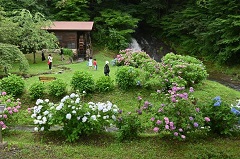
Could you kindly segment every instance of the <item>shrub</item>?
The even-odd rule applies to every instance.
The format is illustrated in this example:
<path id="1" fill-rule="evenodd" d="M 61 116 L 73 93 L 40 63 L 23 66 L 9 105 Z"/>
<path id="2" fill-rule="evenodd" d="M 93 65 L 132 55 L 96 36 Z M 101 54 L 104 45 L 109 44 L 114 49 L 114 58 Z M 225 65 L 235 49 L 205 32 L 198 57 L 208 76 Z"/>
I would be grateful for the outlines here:
<path id="1" fill-rule="evenodd" d="M 55 80 L 50 82 L 48 86 L 50 87 L 48 87 L 49 89 L 49 95 L 53 96 L 57 96 L 58 97 L 66 94 L 66 90 L 67 84 L 61 79 L 57 79 Z"/>
<path id="2" fill-rule="evenodd" d="M 73 52 L 72 49 L 65 48 L 64 47 L 63 52 L 64 55 L 72 57 L 73 56 Z"/>
<path id="3" fill-rule="evenodd" d="M 43 96 L 44 94 L 44 92 L 45 88 L 44 83 L 38 81 L 38 82 L 33 83 L 30 87 L 29 91 L 30 93 L 30 97 L 33 99 L 37 99 Z"/>
<path id="4" fill-rule="evenodd" d="M 155 98 L 161 101 L 162 103 L 161 105 L 153 106 L 147 100 L 141 109 L 147 111 L 151 112 L 152 114 L 151 120 L 153 125 L 153 131 L 157 133 L 167 132 L 171 134 L 175 138 L 180 140 L 184 140 L 187 136 L 193 134 L 197 129 L 202 131 L 201 127 L 204 126 L 204 119 L 202 114 L 196 104 L 194 97 L 189 94 L 193 92 L 193 88 L 190 88 L 189 92 L 185 91 L 185 87 L 179 87 L 175 86 L 166 93 L 159 90 L 155 93 L 152 94 Z"/>
<path id="5" fill-rule="evenodd" d="M 189 87 L 194 85 L 192 84 L 196 84 L 207 78 L 208 75 L 206 70 L 205 67 L 201 61 L 193 57 L 189 56 L 175 55 L 177 54 L 171 53 L 167 53 L 162 59 L 162 64 L 160 68 L 161 71 L 163 76 L 170 81 L 169 84 L 170 85 L 172 84 L 170 80 L 171 79 L 174 77 L 176 77 L 185 81 L 186 85 L 184 85 Z"/>
<path id="6" fill-rule="evenodd" d="M 137 69 L 133 67 L 129 66 L 130 67 L 126 66 L 121 66 L 120 68 L 119 66 L 116 72 L 116 82 L 119 88 L 126 90 L 130 88 L 136 87 L 137 85 L 137 78 L 139 75 L 139 73 Z"/>
<path id="7" fill-rule="evenodd" d="M 21 107 L 21 103 L 19 98 L 16 100 L 14 99 L 12 95 L 7 95 L 7 93 L 6 92 L 2 92 L 0 95 L 0 104 L 5 104 L 6 106 L 5 111 L 4 109 L 3 114 L 0 115 L 0 127 L 4 128 L 8 128 L 7 127 L 8 124 L 12 124 L 17 122 L 17 118 L 14 118 L 14 115 L 19 112 L 19 110 Z"/>
<path id="8" fill-rule="evenodd" d="M 216 96 L 211 102 L 212 103 L 206 103 L 204 108 L 203 106 L 203 108 L 204 114 L 209 117 L 210 117 L 210 122 L 207 123 L 207 126 L 210 126 L 210 131 L 213 133 L 221 135 L 232 135 L 236 130 L 237 132 L 236 126 L 238 123 L 238 116 L 232 112 L 231 113 L 231 109 L 230 105 L 223 102 L 221 100 L 220 96 Z"/>
<path id="9" fill-rule="evenodd" d="M 82 91 L 91 92 L 94 90 L 94 80 L 91 74 L 87 72 L 81 71 L 76 71 L 73 76 L 71 82 L 71 86 L 72 86 L 74 90 L 78 90 L 82 92 Z"/>
<path id="10" fill-rule="evenodd" d="M 100 92 L 104 92 L 109 91 L 114 89 L 114 85 L 113 81 L 114 82 L 111 78 L 110 76 L 101 76 L 96 82 L 96 90 Z"/>
<path id="11" fill-rule="evenodd" d="M 8 77 L 4 77 L 1 81 L 1 87 L 2 91 L 8 92 L 8 94 L 12 94 L 13 96 L 17 96 L 22 94 L 24 91 L 25 87 L 25 83 L 23 79 L 21 77 L 14 74 L 10 74 Z"/>
<path id="12" fill-rule="evenodd" d="M 130 140 L 131 140 L 138 137 L 140 132 L 142 131 L 141 122 L 139 119 L 138 115 L 137 113 L 133 113 L 129 112 L 126 114 L 122 114 L 122 113 L 118 116 L 118 120 L 116 121 L 116 125 L 118 129 L 118 133 L 117 138 L 119 141 Z"/>
<path id="13" fill-rule="evenodd" d="M 44 100 L 38 99 L 34 108 L 33 113 L 31 116 L 34 120 L 35 125 L 36 123 L 35 131 L 48 131 L 52 125 L 61 125 L 62 127 L 60 131 L 66 137 L 68 141 L 72 142 L 77 140 L 80 135 L 87 135 L 103 131 L 105 126 L 109 126 L 116 120 L 116 116 L 118 113 L 118 107 L 110 102 L 109 101 L 105 103 L 99 103 L 101 102 L 95 103 L 91 102 L 87 103 L 82 102 L 78 94 L 73 93 L 68 95 L 61 99 L 61 103 L 55 104 L 48 101 L 50 100 Z"/>

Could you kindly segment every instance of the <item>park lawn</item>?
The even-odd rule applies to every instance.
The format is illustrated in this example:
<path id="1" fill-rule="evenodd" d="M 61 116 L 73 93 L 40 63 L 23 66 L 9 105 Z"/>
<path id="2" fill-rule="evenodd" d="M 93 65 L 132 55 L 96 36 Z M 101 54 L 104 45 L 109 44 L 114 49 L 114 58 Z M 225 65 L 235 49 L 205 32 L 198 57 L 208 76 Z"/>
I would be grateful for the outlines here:
<path id="1" fill-rule="evenodd" d="M 31 158 L 40 159 L 48 159 L 52 158 L 63 159 L 80 159 L 84 158 L 89 159 L 124 159 L 161 159 L 159 158 L 170 159 L 214 158 L 223 159 L 239 159 L 239 148 L 240 138 L 238 137 L 221 138 L 212 136 L 207 138 L 201 138 L 183 141 L 171 140 L 167 138 L 161 138 L 155 134 L 143 134 L 138 138 L 131 141 L 119 142 L 115 139 L 116 133 L 110 133 L 98 134 L 93 136 L 83 137 L 78 141 L 74 143 L 66 143 L 57 135 L 53 133 L 44 136 L 37 133 L 18 131 L 12 131 L 9 135 L 4 138 L 10 146 L 4 150 L 0 150 L 1 158 L 16 158 L 33 159 Z"/>
<path id="2" fill-rule="evenodd" d="M 4 140 L 8 142 L 9 146 L 4 150 L 0 150 L 0 158 L 24 158 L 28 159 L 37 158 L 62 158 L 66 159 L 91 158 L 120 158 L 134 158 L 169 158 L 173 159 L 204 158 L 224 158 L 239 159 L 239 151 L 240 139 L 239 135 L 230 137 L 207 136 L 202 136 L 184 141 L 171 140 L 167 137 L 161 139 L 159 135 L 152 133 L 143 133 L 136 140 L 120 143 L 116 139 L 117 132 L 106 133 L 93 136 L 81 137 L 79 141 L 72 143 L 65 142 L 63 137 L 56 135 L 57 132 L 51 132 L 48 134 L 35 133 L 27 131 L 12 130 L 4 136 Z M 49 72 L 46 62 L 41 62 L 40 54 L 37 54 L 38 59 L 37 64 L 30 63 L 30 68 L 29 73 L 35 76 L 26 79 L 26 87 L 29 88 L 31 84 L 38 81 L 38 76 L 43 74 L 47 76 L 53 76 L 64 80 L 68 85 L 69 94 L 71 92 L 70 83 L 72 75 L 76 71 L 87 71 L 91 73 L 96 81 L 101 76 L 103 76 L 103 67 L 106 60 L 110 61 L 114 58 L 106 56 L 106 52 L 100 52 L 99 54 L 95 54 L 93 58 L 96 58 L 98 62 L 98 71 L 90 70 L 87 66 L 87 61 L 70 64 L 66 61 L 61 62 L 59 54 L 54 54 L 53 71 Z M 100 102 L 110 101 L 126 112 L 135 111 L 139 104 L 137 97 L 141 96 L 144 101 L 148 101 L 155 105 L 160 103 L 151 97 L 151 93 L 156 91 L 139 88 L 125 90 L 120 90 L 116 87 L 114 90 L 106 93 L 94 93 L 86 95 L 85 101 Z M 236 100 L 240 98 L 240 92 L 227 87 L 213 81 L 205 80 L 200 84 L 196 85 L 194 95 L 198 102 L 202 103 L 211 101 L 215 96 L 220 96 L 223 102 L 230 104 L 235 104 Z M 18 119 L 18 125 L 32 125 L 30 116 L 24 112 Z M 35 106 L 35 100 L 29 100 L 26 92 L 21 99 L 23 104 L 22 109 Z M 116 66 L 110 66 L 111 71 L 110 76 L 115 79 Z M 68 68 L 60 74 L 58 72 L 64 67 Z M 26 55 L 29 59 L 33 56 Z"/>

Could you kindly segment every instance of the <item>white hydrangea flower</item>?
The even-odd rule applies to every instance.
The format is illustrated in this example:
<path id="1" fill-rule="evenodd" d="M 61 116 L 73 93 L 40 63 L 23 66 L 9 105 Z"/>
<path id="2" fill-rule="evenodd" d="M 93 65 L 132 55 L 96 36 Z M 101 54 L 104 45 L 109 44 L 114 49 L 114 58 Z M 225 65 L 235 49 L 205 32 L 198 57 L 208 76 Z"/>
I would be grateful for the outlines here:
<path id="1" fill-rule="evenodd" d="M 32 118 L 36 118 L 36 114 L 32 114 L 31 117 Z"/>
<path id="2" fill-rule="evenodd" d="M 78 115 L 77 120 L 80 120 L 82 118 L 79 116 Z"/>
<path id="3" fill-rule="evenodd" d="M 72 109 L 75 109 L 77 107 L 73 106 L 72 105 Z"/>
<path id="4" fill-rule="evenodd" d="M 42 120 L 45 124 L 47 120 L 47 118 L 45 116 L 42 118 Z"/>
<path id="5" fill-rule="evenodd" d="M 103 105 L 99 103 L 97 106 L 98 106 L 98 111 L 104 110 L 103 109 Z"/>
<path id="6" fill-rule="evenodd" d="M 36 127 L 35 126 L 34 131 L 38 131 L 38 127 Z"/>
<path id="7" fill-rule="evenodd" d="M 114 115 L 112 115 L 112 119 L 115 121 L 116 120 L 116 116 Z"/>
<path id="8" fill-rule="evenodd" d="M 96 120 L 96 115 L 92 115 L 91 118 L 94 120 Z"/>
<path id="9" fill-rule="evenodd" d="M 83 94 L 87 93 L 85 92 L 87 91 L 83 91 Z"/>
<path id="10" fill-rule="evenodd" d="M 73 109 L 72 114 L 76 114 L 76 111 L 74 110 Z"/>
<path id="11" fill-rule="evenodd" d="M 35 124 L 39 124 L 39 120 L 36 120 L 35 118 L 34 123 Z"/>
<path id="12" fill-rule="evenodd" d="M 51 113 L 47 115 L 49 116 L 47 117 L 52 118 L 52 114 Z"/>
<path id="13" fill-rule="evenodd" d="M 36 104 L 37 105 L 41 104 L 42 102 L 43 104 L 43 100 L 41 99 L 37 99 Z"/>
<path id="14" fill-rule="evenodd" d="M 83 115 L 90 115 L 90 113 L 88 112 Z"/>
<path id="15" fill-rule="evenodd" d="M 72 93 L 70 96 L 70 98 L 74 98 L 75 97 L 75 93 Z"/>
<path id="16" fill-rule="evenodd" d="M 107 117 L 105 116 L 103 116 L 103 119 L 107 119 Z"/>
<path id="17" fill-rule="evenodd" d="M 39 115 L 40 116 L 37 116 L 38 121 L 39 120 L 43 117 Z"/>
<path id="18" fill-rule="evenodd" d="M 56 110 L 61 110 L 62 108 L 60 105 L 56 107 Z"/>
<path id="19" fill-rule="evenodd" d="M 105 108 L 101 111 L 106 112 L 109 110 Z"/>
<path id="20" fill-rule="evenodd" d="M 83 123 L 86 122 L 88 118 L 85 116 L 82 118 L 82 121 Z"/>
<path id="21" fill-rule="evenodd" d="M 39 124 L 42 125 L 43 123 L 43 121 L 39 120 Z"/>
<path id="22" fill-rule="evenodd" d="M 69 99 L 69 96 L 68 95 L 64 97 L 61 99 L 62 104 L 63 103 L 68 99 Z"/>
<path id="23" fill-rule="evenodd" d="M 80 98 L 76 98 L 75 102 L 76 104 L 80 103 Z"/>
<path id="24" fill-rule="evenodd" d="M 49 114 L 49 110 L 48 112 L 47 110 L 43 112 L 44 115 L 48 115 Z"/>
<path id="25" fill-rule="evenodd" d="M 90 105 L 95 105 L 95 103 L 91 102 L 87 103 Z"/>
<path id="26" fill-rule="evenodd" d="M 49 100 L 50 99 L 45 99 L 45 103 L 46 101 L 48 104 Z"/>
<path id="27" fill-rule="evenodd" d="M 69 113 L 65 116 L 67 117 L 65 118 L 70 120 L 71 118 L 71 114 Z"/>
<path id="28" fill-rule="evenodd" d="M 41 127 L 40 131 L 44 131 L 44 127 Z"/>
<path id="29" fill-rule="evenodd" d="M 116 113 L 118 112 L 118 109 L 113 109 L 113 112 Z"/>
<path id="30" fill-rule="evenodd" d="M 97 116 L 98 118 L 102 116 L 100 115 L 99 113 Z"/>

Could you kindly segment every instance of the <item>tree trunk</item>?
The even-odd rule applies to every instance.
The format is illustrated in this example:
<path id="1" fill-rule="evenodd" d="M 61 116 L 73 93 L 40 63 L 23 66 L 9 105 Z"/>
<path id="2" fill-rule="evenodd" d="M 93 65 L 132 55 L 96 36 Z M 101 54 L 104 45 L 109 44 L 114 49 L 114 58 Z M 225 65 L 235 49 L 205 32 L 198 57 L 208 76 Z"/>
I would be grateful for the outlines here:
<path id="1" fill-rule="evenodd" d="M 35 65 L 36 61 L 36 52 L 33 52 L 33 59 L 34 57 L 33 62 Z"/>

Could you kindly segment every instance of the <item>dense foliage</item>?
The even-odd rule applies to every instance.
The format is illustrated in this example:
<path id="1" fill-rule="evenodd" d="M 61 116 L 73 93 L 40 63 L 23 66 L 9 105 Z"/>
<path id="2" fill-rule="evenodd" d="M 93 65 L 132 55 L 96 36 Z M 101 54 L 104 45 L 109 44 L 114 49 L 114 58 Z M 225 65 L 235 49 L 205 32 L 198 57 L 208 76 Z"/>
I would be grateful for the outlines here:
<path id="1" fill-rule="evenodd" d="M 104 126 L 108 126 L 116 120 L 116 116 L 118 112 L 118 107 L 110 102 L 102 103 L 98 102 L 97 104 L 92 102 L 86 103 L 81 99 L 81 95 L 73 93 L 68 95 L 61 99 L 59 103 L 55 104 L 51 102 L 47 99 L 45 100 L 39 99 L 36 101 L 36 105 L 33 109 L 32 115 L 31 116 L 34 120 L 34 124 L 36 124 L 35 131 L 49 131 L 50 127 L 56 125 L 61 126 L 60 133 L 66 136 L 66 140 L 71 142 L 75 141 L 82 135 L 87 135 L 95 133 L 98 133 L 103 131 Z"/>
<path id="2" fill-rule="evenodd" d="M 39 81 L 38 81 L 34 83 L 30 86 L 29 91 L 30 96 L 32 99 L 36 99 L 40 98 L 44 95 L 45 87 L 44 83 Z"/>
<path id="3" fill-rule="evenodd" d="M 185 56 L 169 53 L 162 58 L 161 62 L 157 62 L 151 58 L 146 52 L 136 52 L 130 49 L 120 51 L 119 55 L 115 59 L 116 66 L 120 66 L 124 65 L 129 67 L 124 68 L 126 69 L 120 68 L 117 72 L 116 81 L 120 88 L 126 88 L 136 86 L 136 83 L 141 86 L 148 88 L 152 88 L 156 89 L 167 90 L 172 87 L 176 84 L 179 86 L 189 87 L 201 82 L 206 79 L 208 75 L 205 67 L 203 63 L 199 60 L 193 57 L 189 56 Z M 139 73 L 133 73 L 137 71 L 131 71 L 131 67 L 135 67 Z"/>
<path id="4" fill-rule="evenodd" d="M 74 90 L 79 90 L 81 92 L 86 91 L 84 92 L 90 93 L 88 92 L 93 92 L 95 85 L 94 80 L 92 74 L 88 73 L 89 72 L 80 71 L 76 71 L 73 76 L 71 80 L 71 85 Z"/>
<path id="5" fill-rule="evenodd" d="M 14 74 L 12 74 L 8 75 L 8 76 L 1 79 L 1 85 L 0 87 L 1 91 L 9 92 L 7 93 L 10 94 L 14 96 L 18 96 L 22 94 L 24 92 L 25 88 L 25 84 L 24 79 L 21 79 L 23 78 Z"/>
<path id="6" fill-rule="evenodd" d="M 175 0 L 168 1 L 162 0 L 138 0 L 134 1 L 118 0 L 94 0 L 90 1 L 84 0 L 53 0 L 49 1 L 31 0 L 26 1 L 0 0 L 0 4 L 5 10 L 7 14 L 0 14 L 4 17 L 11 15 L 12 11 L 18 11 L 21 9 L 25 9 L 29 10 L 31 14 L 35 15 L 39 12 L 52 20 L 71 21 L 95 21 L 94 25 L 93 38 L 98 44 L 103 45 L 111 49 L 125 49 L 130 41 L 130 39 L 137 30 L 137 34 L 149 35 L 158 38 L 157 40 L 165 41 L 174 49 L 179 53 L 184 54 L 195 55 L 199 57 L 203 56 L 216 62 L 225 63 L 231 63 L 236 64 L 239 57 L 239 40 L 240 18 L 239 14 L 240 2 L 237 0 L 223 0 L 220 2 L 217 0 L 199 0 L 195 1 L 189 0 L 185 1 Z M 10 23 L 4 20 L 5 25 Z M 16 33 L 16 28 L 11 34 Z M 27 22 L 26 19 L 20 21 Z"/>

